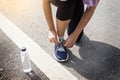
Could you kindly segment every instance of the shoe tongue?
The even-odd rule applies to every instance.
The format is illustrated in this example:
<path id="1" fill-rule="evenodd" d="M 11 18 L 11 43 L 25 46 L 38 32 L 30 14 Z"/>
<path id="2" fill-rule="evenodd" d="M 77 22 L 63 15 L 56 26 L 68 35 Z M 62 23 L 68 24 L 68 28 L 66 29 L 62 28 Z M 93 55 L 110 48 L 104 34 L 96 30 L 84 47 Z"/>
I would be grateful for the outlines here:
<path id="1" fill-rule="evenodd" d="M 61 42 L 58 46 L 58 51 L 65 51 L 64 47 L 63 46 Z"/>
<path id="2" fill-rule="evenodd" d="M 57 49 L 59 50 L 57 51 L 65 51 L 63 47 L 61 47 Z"/>

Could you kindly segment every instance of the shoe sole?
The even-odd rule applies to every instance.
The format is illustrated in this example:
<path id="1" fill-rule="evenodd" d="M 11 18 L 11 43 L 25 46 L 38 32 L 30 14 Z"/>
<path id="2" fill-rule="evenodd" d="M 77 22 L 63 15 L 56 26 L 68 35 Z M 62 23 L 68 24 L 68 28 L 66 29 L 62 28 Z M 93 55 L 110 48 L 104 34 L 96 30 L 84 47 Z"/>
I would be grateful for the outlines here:
<path id="1" fill-rule="evenodd" d="M 60 62 L 64 62 L 68 61 L 69 57 L 69 54 L 67 54 L 67 58 L 62 60 L 60 60 L 55 56 L 55 52 L 53 55 L 56 61 Z"/>

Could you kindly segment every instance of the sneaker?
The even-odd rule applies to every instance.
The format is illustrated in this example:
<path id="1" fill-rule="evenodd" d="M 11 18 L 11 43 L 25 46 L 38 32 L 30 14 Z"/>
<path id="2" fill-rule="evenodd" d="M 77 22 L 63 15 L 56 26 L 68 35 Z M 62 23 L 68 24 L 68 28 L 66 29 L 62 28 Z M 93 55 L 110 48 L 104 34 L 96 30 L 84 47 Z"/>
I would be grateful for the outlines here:
<path id="1" fill-rule="evenodd" d="M 66 49 L 63 45 L 63 42 L 59 43 L 61 44 L 55 45 L 54 56 L 55 59 L 60 62 L 64 62 L 68 60 L 69 56 Z"/>

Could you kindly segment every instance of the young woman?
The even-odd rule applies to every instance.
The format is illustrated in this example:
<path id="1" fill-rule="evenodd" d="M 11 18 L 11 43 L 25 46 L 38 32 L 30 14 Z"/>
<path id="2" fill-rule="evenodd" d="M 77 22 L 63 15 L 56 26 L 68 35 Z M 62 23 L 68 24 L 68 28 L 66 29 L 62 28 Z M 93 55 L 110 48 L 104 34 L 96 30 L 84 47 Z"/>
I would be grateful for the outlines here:
<path id="1" fill-rule="evenodd" d="M 68 60 L 69 56 L 69 55 L 66 50 L 66 48 L 72 48 L 75 43 L 79 42 L 80 39 L 83 33 L 83 30 L 84 28 L 91 18 L 94 12 L 99 0 L 43 0 L 43 8 L 46 20 L 48 25 L 49 31 L 49 38 L 50 42 L 51 42 L 55 44 L 55 49 L 54 56 L 57 61 L 63 62 Z M 54 25 L 52 14 L 51 8 L 51 4 L 55 5 L 57 7 L 56 18 L 56 25 Z M 65 41 L 64 38 L 64 34 L 67 27 L 68 35 L 69 35 L 67 39 Z M 84 10 L 84 4 L 87 4 L 87 7 L 85 11 Z M 57 29 L 54 28 L 56 27 Z"/>

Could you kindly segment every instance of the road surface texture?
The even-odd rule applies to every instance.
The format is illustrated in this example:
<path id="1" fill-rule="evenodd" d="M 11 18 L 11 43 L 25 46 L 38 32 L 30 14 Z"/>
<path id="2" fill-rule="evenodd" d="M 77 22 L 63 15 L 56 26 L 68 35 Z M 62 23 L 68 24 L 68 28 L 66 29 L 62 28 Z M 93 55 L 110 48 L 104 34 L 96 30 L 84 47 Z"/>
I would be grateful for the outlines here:
<path id="1" fill-rule="evenodd" d="M 68 50 L 70 54 L 70 58 L 68 62 L 64 63 L 61 64 L 76 77 L 80 80 L 120 80 L 120 26 L 119 28 L 120 22 L 120 16 L 119 18 L 120 10 L 119 5 L 120 1 L 118 0 L 108 0 L 110 1 L 105 0 L 101 0 L 95 12 L 93 17 L 89 23 L 86 27 L 80 44 L 77 47 L 76 45 L 72 48 Z M 0 12 L 2 13 L 10 20 L 15 24 L 30 37 L 40 46 L 51 56 L 53 57 L 53 51 L 52 47 L 55 46 L 49 42 L 48 37 L 48 32 L 47 25 L 45 21 L 42 9 L 42 0 L 0 0 Z M 19 49 L 0 29 L 0 80 L 31 80 L 30 76 L 27 75 L 22 72 L 19 54 L 15 53 L 19 53 Z M 32 62 L 32 65 L 35 69 L 33 73 L 38 78 L 36 79 L 40 80 L 41 77 L 43 80 L 47 80 L 47 78 Z M 53 7 L 53 14 L 55 18 L 55 13 L 56 9 L 57 8 Z"/>

